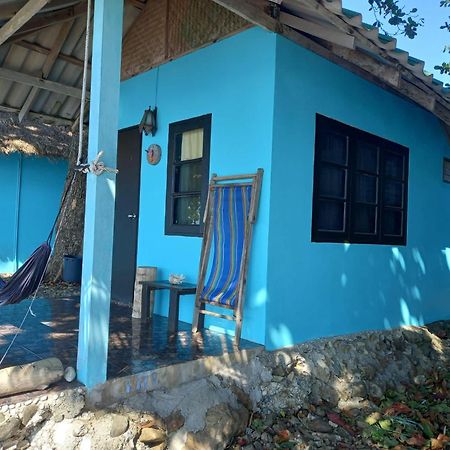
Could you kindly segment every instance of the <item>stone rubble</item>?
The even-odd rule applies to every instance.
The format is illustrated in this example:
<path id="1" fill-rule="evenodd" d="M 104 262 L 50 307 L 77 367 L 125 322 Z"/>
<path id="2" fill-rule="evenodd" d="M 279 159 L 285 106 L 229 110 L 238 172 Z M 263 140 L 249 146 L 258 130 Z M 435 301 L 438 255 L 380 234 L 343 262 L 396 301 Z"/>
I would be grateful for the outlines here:
<path id="1" fill-rule="evenodd" d="M 440 322 L 427 327 L 410 327 L 382 332 L 370 332 L 313 341 L 273 352 L 259 351 L 250 359 L 224 366 L 207 377 L 166 389 L 131 395 L 117 403 L 96 410 L 87 408 L 87 392 L 82 388 L 73 388 L 57 393 L 50 393 L 17 404 L 3 404 L 0 408 L 0 449 L 90 449 L 217 450 L 227 448 L 235 450 L 261 450 L 279 448 L 309 449 L 359 449 L 376 448 L 358 430 L 367 426 L 364 422 L 367 414 L 373 413 L 370 420 L 383 424 L 377 408 L 388 390 L 404 394 L 412 382 L 419 386 L 426 382 L 431 371 L 450 371 L 450 323 Z M 433 448 L 444 449 L 446 444 L 444 435 Z"/>

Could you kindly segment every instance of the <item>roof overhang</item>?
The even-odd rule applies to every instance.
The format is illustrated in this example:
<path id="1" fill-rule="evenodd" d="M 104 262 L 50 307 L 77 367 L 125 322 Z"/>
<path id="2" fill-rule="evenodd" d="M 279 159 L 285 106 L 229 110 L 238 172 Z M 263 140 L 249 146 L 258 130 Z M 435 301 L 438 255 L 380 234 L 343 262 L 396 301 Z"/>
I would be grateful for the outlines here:
<path id="1" fill-rule="evenodd" d="M 217 3 L 239 15 L 254 24 L 281 35 L 323 57 L 386 89 L 414 102 L 432 113 L 450 127 L 450 92 L 442 83 L 424 72 L 424 62 L 411 57 L 408 52 L 398 49 L 396 40 L 380 33 L 379 29 L 363 23 L 362 15 L 343 9 L 342 0 L 213 0 Z"/>

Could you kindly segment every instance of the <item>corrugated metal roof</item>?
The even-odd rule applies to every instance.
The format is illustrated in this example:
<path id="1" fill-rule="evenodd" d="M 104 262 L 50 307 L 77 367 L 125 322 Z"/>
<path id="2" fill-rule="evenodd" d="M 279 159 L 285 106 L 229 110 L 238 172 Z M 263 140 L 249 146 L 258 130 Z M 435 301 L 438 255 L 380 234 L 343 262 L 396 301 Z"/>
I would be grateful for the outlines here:
<path id="1" fill-rule="evenodd" d="M 51 14 L 68 11 L 69 15 L 71 10 L 85 6 L 85 2 L 80 0 L 53 0 L 48 6 L 40 11 L 32 20 L 42 18 L 49 19 L 49 25 L 36 32 L 24 36 L 20 39 L 12 37 L 10 41 L 0 46 L 0 67 L 40 78 L 48 53 L 56 45 L 61 28 L 69 21 L 70 29 L 62 47 L 59 55 L 49 73 L 47 79 L 68 86 L 81 88 L 83 67 L 86 23 L 86 13 L 77 15 L 71 18 L 51 24 Z M 30 111 L 31 116 L 43 116 L 48 122 L 54 118 L 57 123 L 74 123 L 79 115 L 80 107 L 80 99 L 40 88 L 38 94 L 32 103 Z M 0 110 L 15 112 L 20 111 L 32 89 L 30 85 L 5 79 L 0 76 Z M 6 23 L 27 1 L 21 0 L 0 2 L 0 24 Z M 139 13 L 139 8 L 134 7 L 133 2 L 139 6 L 139 0 L 125 4 L 124 29 L 125 34 Z"/>

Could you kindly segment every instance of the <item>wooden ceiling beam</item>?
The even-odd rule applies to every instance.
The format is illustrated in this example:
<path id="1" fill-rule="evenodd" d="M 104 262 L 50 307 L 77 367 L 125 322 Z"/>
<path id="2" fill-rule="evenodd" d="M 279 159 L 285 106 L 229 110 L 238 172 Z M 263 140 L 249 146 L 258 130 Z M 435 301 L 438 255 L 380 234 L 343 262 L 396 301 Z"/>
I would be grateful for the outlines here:
<path id="1" fill-rule="evenodd" d="M 72 21 L 63 23 L 57 37 L 52 49 L 47 56 L 42 68 L 41 78 L 47 79 L 52 69 L 63 46 L 68 36 L 73 24 L 73 19 Z M 40 87 L 33 86 L 26 99 L 19 113 L 19 122 L 21 122 L 30 110 L 33 104 L 39 93 Z"/>
<path id="2" fill-rule="evenodd" d="M 40 119 L 47 122 L 50 122 L 62 125 L 66 125 L 71 126 L 73 123 L 73 121 L 69 119 L 57 116 L 50 115 L 42 113 L 38 113 L 31 111 L 28 114 L 29 117 L 35 119 Z M 19 109 L 4 105 L 0 105 L 0 112 L 4 112 L 9 113 L 18 114 L 20 110 Z"/>
<path id="3" fill-rule="evenodd" d="M 4 79 L 9 81 L 16 82 L 46 90 L 56 93 L 81 99 L 81 89 L 73 86 L 68 86 L 58 82 L 47 80 L 20 72 L 4 68 L 0 68 L 0 78 Z"/>
<path id="4" fill-rule="evenodd" d="M 281 12 L 279 18 L 282 23 L 297 30 L 322 39 L 353 50 L 355 47 L 355 39 L 352 35 L 337 30 L 331 26 L 326 26 L 322 24 L 317 24 L 288 13 Z"/>
<path id="5" fill-rule="evenodd" d="M 20 29 L 47 4 L 50 0 L 29 0 L 13 17 L 0 28 L 0 46 L 9 38 Z"/>
<path id="6" fill-rule="evenodd" d="M 129 3 L 137 9 L 141 11 L 145 8 L 146 4 L 146 1 L 136 0 L 127 0 L 128 4 Z"/>
<path id="7" fill-rule="evenodd" d="M 13 44 L 41 54 L 46 55 L 50 54 L 51 49 L 42 46 L 38 44 L 25 41 L 22 40 L 14 42 Z M 59 59 L 82 68 L 84 65 L 84 61 L 73 56 L 63 53 L 59 53 L 58 58 Z M 90 70 L 90 63 L 87 68 Z"/>
<path id="8" fill-rule="evenodd" d="M 26 4 L 27 0 L 23 0 L 20 2 L 16 1 L 5 4 L 0 4 L 0 19 L 5 21 L 9 19 L 15 15 L 21 7 Z M 50 4 L 42 8 L 41 12 L 48 12 L 57 10 L 66 7 L 72 6 L 82 0 L 51 0 Z"/>
<path id="9" fill-rule="evenodd" d="M 6 44 L 22 40 L 26 37 L 48 27 L 65 22 L 70 21 L 80 16 L 84 15 L 87 11 L 87 3 L 84 1 L 72 7 L 62 9 L 58 11 L 50 13 L 42 14 L 33 18 L 27 23 L 17 32 L 6 40 L 3 44 Z"/>

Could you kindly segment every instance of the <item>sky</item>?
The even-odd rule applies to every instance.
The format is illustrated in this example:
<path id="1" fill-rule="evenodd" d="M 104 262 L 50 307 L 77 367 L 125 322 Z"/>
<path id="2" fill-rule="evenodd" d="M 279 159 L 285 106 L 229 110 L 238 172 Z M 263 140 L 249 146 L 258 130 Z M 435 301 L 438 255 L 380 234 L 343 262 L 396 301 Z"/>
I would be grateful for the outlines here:
<path id="1" fill-rule="evenodd" d="M 450 33 L 446 30 L 441 30 L 440 27 L 450 15 L 450 8 L 443 8 L 439 6 L 440 0 L 400 0 L 399 5 L 411 9 L 415 7 L 418 9 L 418 14 L 426 20 L 424 26 L 419 28 L 417 36 L 412 40 L 401 35 L 395 36 L 398 40 L 397 47 L 407 51 L 411 54 L 410 55 L 425 61 L 425 70 L 433 74 L 438 79 L 446 83 L 450 83 L 450 76 L 446 75 L 442 75 L 433 67 L 445 61 L 450 61 L 450 53 L 443 53 L 444 46 L 450 43 Z M 373 12 L 369 11 L 369 5 L 367 0 L 343 0 L 343 6 L 348 9 L 362 13 L 364 22 L 373 24 L 374 20 Z"/>

